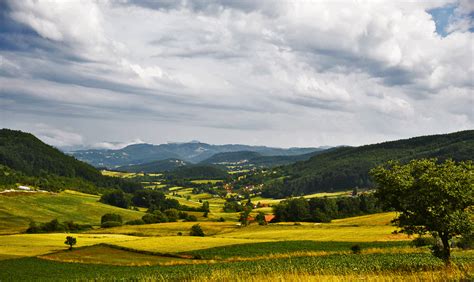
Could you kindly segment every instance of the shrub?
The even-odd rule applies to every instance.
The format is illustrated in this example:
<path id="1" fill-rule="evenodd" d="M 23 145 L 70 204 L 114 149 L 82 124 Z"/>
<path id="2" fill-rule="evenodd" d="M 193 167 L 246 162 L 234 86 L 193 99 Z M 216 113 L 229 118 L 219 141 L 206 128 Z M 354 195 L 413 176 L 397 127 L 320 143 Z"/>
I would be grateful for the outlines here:
<path id="1" fill-rule="evenodd" d="M 108 221 L 101 224 L 102 229 L 103 228 L 108 228 L 122 226 L 122 223 L 121 222 L 113 221 Z"/>
<path id="2" fill-rule="evenodd" d="M 152 213 L 148 213 L 143 216 L 142 219 L 146 224 L 161 223 L 168 222 L 168 218 L 165 214 L 158 210 L 156 210 Z"/>
<path id="3" fill-rule="evenodd" d="M 178 210 L 176 209 L 168 209 L 164 211 L 164 213 L 168 219 L 169 222 L 176 222 L 178 220 L 179 216 Z"/>
<path id="4" fill-rule="evenodd" d="M 72 221 L 68 221 L 61 223 L 56 219 L 54 219 L 50 221 L 51 222 L 37 224 L 33 221 L 30 222 L 30 226 L 29 227 L 26 231 L 26 233 L 37 233 L 60 232 L 66 232 L 64 231 L 71 232 L 80 231 L 90 229 L 93 227 L 90 225 L 83 225 L 77 224 Z"/>
<path id="5" fill-rule="evenodd" d="M 111 213 L 106 213 L 108 214 L 104 214 L 101 218 L 101 224 L 102 224 L 109 221 L 120 222 L 118 223 L 122 224 L 122 219 L 120 215 Z"/>
<path id="6" fill-rule="evenodd" d="M 182 236 L 183 235 L 182 232 L 177 232 L 178 237 L 179 236 Z"/>
<path id="7" fill-rule="evenodd" d="M 181 211 L 179 211 L 178 215 L 179 219 L 185 219 L 189 216 L 188 213 Z"/>
<path id="8" fill-rule="evenodd" d="M 189 215 L 186 219 L 186 221 L 191 222 L 195 222 L 197 221 L 197 217 L 193 215 Z"/>
<path id="9" fill-rule="evenodd" d="M 474 245 L 474 233 L 470 233 L 472 234 L 467 234 L 462 236 L 456 243 L 456 247 L 463 249 L 472 249 Z"/>
<path id="10" fill-rule="evenodd" d="M 191 227 L 190 236 L 199 236 L 204 237 L 205 235 L 199 224 L 196 224 Z"/>
<path id="11" fill-rule="evenodd" d="M 225 222 L 225 219 L 222 217 L 221 217 L 216 221 L 221 222 Z"/>
<path id="12" fill-rule="evenodd" d="M 355 254 L 360 254 L 361 252 L 361 247 L 358 245 L 353 245 L 351 248 L 352 253 Z"/>
<path id="13" fill-rule="evenodd" d="M 141 219 L 137 219 L 135 220 L 128 221 L 124 224 L 129 225 L 142 225 L 146 223 Z"/>
<path id="14" fill-rule="evenodd" d="M 416 247 L 430 246 L 435 244 L 435 242 L 434 238 L 430 237 L 425 237 L 419 236 L 412 241 L 412 245 Z"/>

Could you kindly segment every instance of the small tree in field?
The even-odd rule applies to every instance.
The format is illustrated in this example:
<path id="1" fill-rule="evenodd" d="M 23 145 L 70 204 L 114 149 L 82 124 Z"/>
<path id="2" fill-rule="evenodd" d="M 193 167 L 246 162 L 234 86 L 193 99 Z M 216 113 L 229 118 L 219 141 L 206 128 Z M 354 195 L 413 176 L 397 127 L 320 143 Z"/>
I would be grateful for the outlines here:
<path id="1" fill-rule="evenodd" d="M 77 241 L 75 237 L 69 236 L 67 236 L 66 239 L 65 244 L 68 245 L 69 245 L 69 250 L 72 250 L 74 244 L 75 246 L 77 242 Z"/>
<path id="2" fill-rule="evenodd" d="M 191 227 L 190 236 L 197 236 L 204 237 L 205 235 L 199 224 L 196 224 Z"/>
<path id="3" fill-rule="evenodd" d="M 425 160 L 414 160 L 405 165 L 390 161 L 387 165 L 377 167 L 371 170 L 371 174 L 377 185 L 376 195 L 383 204 L 401 213 L 394 221 L 406 234 L 417 234 L 421 235 L 429 233 L 441 241 L 441 246 L 435 244 L 432 249 L 434 255 L 442 259 L 449 265 L 450 259 L 450 241 L 454 236 L 473 233 L 472 213 L 469 209 L 474 205 L 474 168 L 471 161 L 455 163 L 454 161 L 448 160 L 443 163 L 437 163 L 437 159 Z"/>

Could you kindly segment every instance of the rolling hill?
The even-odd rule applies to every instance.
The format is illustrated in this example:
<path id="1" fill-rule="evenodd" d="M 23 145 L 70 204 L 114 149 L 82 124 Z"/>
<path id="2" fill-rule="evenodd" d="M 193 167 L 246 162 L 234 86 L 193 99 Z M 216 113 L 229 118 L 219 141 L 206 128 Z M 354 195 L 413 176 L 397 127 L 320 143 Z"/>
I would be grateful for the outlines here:
<path id="1" fill-rule="evenodd" d="M 448 134 L 426 136 L 357 147 L 343 147 L 330 150 L 317 155 L 306 161 L 298 162 L 294 164 L 278 168 L 279 175 L 283 176 L 277 181 L 268 182 L 263 192 L 264 196 L 281 198 L 292 195 L 300 195 L 318 192 L 347 190 L 356 187 L 373 187 L 368 173 L 370 169 L 389 160 L 397 160 L 403 162 L 407 162 L 413 159 L 427 158 L 452 159 L 457 161 L 466 160 L 474 160 L 474 130 L 469 130 Z"/>
<path id="2" fill-rule="evenodd" d="M 105 167 L 115 169 L 121 166 L 143 164 L 161 160 L 172 159 L 178 159 L 194 163 L 198 163 L 209 158 L 218 153 L 245 151 L 256 152 L 264 156 L 288 156 L 299 155 L 324 150 L 324 148 L 290 148 L 286 149 L 261 146 L 235 145 L 237 144 L 223 145 L 214 145 L 198 142 L 192 142 L 188 143 L 172 143 L 156 145 L 148 144 L 134 144 L 118 150 L 81 150 L 70 152 L 73 156 L 96 167 Z"/>
<path id="3" fill-rule="evenodd" d="M 58 190 L 72 187 L 78 190 L 90 192 L 96 192 L 96 188 L 118 188 L 129 192 L 141 188 L 140 184 L 129 182 L 121 179 L 104 176 L 94 167 L 78 160 L 71 156 L 66 155 L 57 149 L 44 143 L 33 135 L 24 132 L 6 129 L 0 129 L 0 185 L 12 185 L 19 183 L 40 187 L 47 190 Z"/>
<path id="4" fill-rule="evenodd" d="M 134 165 L 130 165 L 118 167 L 116 170 L 120 171 L 129 172 L 135 172 L 154 173 L 158 173 L 163 172 L 172 171 L 180 167 L 191 165 L 191 163 L 182 160 L 176 159 L 167 159 L 165 160 L 161 160 L 142 164 Z"/>
<path id="5" fill-rule="evenodd" d="M 103 214 L 108 213 L 113 213 L 120 214 L 125 221 L 137 219 L 144 215 L 142 212 L 124 209 L 100 203 L 98 196 L 71 191 L 64 191 L 60 193 L 0 193 L 0 234 L 22 232 L 26 230 L 31 220 L 39 222 L 47 222 L 56 218 L 60 221 L 67 221 L 71 220 L 81 224 L 100 225 L 100 219 Z"/>

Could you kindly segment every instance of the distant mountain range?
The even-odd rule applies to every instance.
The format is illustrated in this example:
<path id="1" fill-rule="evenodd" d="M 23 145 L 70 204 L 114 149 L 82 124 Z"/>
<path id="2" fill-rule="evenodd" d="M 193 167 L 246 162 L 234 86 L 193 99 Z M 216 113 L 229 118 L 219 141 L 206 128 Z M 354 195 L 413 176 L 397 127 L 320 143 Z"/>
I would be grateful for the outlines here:
<path id="1" fill-rule="evenodd" d="M 220 153 L 239 152 L 254 152 L 263 157 L 274 156 L 284 157 L 285 156 L 294 156 L 307 154 L 324 150 L 328 147 L 314 148 L 275 148 L 263 146 L 254 146 L 233 144 L 225 145 L 213 145 L 194 141 L 187 143 L 172 143 L 156 145 L 150 144 L 134 144 L 118 150 L 111 150 L 97 149 L 73 151 L 69 153 L 78 159 L 97 167 L 115 168 L 133 165 L 140 165 L 158 161 L 169 160 L 167 159 L 181 160 L 185 162 L 198 163 Z"/>

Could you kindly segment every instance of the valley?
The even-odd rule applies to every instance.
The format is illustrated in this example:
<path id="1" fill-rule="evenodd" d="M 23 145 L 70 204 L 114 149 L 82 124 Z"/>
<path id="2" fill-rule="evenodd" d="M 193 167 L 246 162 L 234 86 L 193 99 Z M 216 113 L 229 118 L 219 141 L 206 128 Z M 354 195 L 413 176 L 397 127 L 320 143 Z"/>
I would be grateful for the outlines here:
<path id="1" fill-rule="evenodd" d="M 143 165 L 128 164 L 126 169 L 96 168 L 67 156 L 27 134 L 5 131 L 0 134 L 0 158 L 2 166 L 0 180 L 0 281 L 48 280 L 51 272 L 57 280 L 111 280 L 132 279 L 167 281 L 171 280 L 216 281 L 239 279 L 258 281 L 271 279 L 296 280 L 375 280 L 379 279 L 448 280 L 471 279 L 474 271 L 474 252 L 471 247 L 464 247 L 461 235 L 452 239 L 451 262 L 449 266 L 431 253 L 429 236 L 408 235 L 392 222 L 401 214 L 380 204 L 377 198 L 377 186 L 364 180 L 369 169 L 389 158 L 403 160 L 407 158 L 433 156 L 443 159 L 450 155 L 458 161 L 470 160 L 474 157 L 472 131 L 442 136 L 424 137 L 354 148 L 341 147 L 315 153 L 308 159 L 277 166 L 249 166 L 245 159 L 261 158 L 255 153 L 217 153 L 210 161 L 162 170 L 162 160 Z M 305 188 L 312 181 L 298 182 L 319 175 L 319 184 L 338 180 L 346 185 L 309 189 Z M 30 142 L 28 154 L 15 154 L 25 142 Z M 70 248 L 64 243 L 67 236 L 73 236 L 76 242 Z M 320 171 L 333 167 L 333 173 L 328 175 Z M 345 177 L 337 176 L 339 171 L 345 171 Z M 357 172 L 358 178 L 348 177 Z"/>

